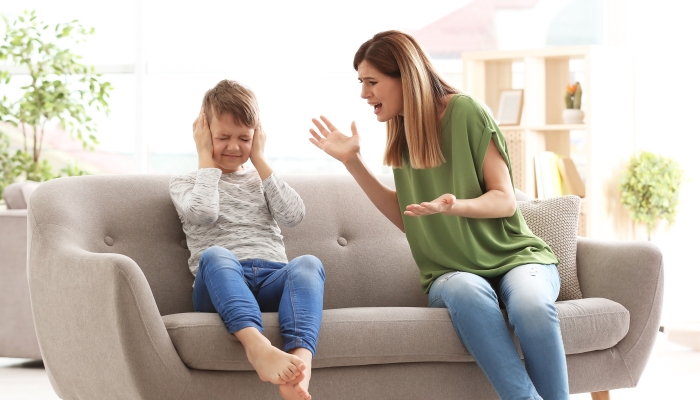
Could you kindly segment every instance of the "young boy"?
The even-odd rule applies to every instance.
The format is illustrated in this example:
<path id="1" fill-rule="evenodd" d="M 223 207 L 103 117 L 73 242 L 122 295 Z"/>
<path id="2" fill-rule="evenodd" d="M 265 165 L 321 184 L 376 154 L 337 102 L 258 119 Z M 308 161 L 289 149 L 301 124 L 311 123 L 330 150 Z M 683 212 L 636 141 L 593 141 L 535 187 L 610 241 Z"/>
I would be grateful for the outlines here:
<path id="1" fill-rule="evenodd" d="M 314 256 L 301 256 L 288 262 L 278 223 L 287 226 L 296 226 L 306 214 L 303 202 L 298 194 L 273 172 L 264 157 L 265 134 L 260 125 L 257 101 L 253 92 L 234 81 L 223 80 L 205 94 L 200 114 L 193 124 L 194 139 L 198 153 L 199 169 L 191 173 L 173 177 L 170 182 L 170 194 L 183 225 L 190 251 L 189 267 L 195 278 L 193 295 L 194 309 L 199 312 L 218 312 L 229 331 L 237 337 L 245 348 L 247 357 L 261 379 L 280 386 L 280 393 L 283 398 L 309 400 L 308 386 L 311 374 L 311 361 L 314 354 L 321 320 L 325 273 L 321 262 Z M 262 334 L 261 312 L 278 312 L 285 352 L 277 349 Z M 249 158 L 255 168 L 243 166 Z"/>

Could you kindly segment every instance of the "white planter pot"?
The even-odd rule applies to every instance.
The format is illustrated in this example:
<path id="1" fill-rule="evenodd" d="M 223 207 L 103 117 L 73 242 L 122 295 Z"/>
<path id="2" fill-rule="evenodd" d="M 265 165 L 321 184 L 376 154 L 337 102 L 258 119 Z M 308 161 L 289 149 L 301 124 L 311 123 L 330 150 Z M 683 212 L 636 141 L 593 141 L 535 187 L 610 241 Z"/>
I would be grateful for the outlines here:
<path id="1" fill-rule="evenodd" d="M 563 120 L 564 124 L 582 124 L 584 119 L 584 112 L 579 109 L 564 109 L 563 114 Z"/>

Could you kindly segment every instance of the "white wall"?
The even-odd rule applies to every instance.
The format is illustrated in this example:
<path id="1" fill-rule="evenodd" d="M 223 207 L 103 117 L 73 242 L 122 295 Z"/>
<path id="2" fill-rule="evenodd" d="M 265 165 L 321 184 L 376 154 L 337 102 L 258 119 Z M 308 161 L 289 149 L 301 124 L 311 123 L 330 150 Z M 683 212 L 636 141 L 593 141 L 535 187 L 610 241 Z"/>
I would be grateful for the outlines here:
<path id="1" fill-rule="evenodd" d="M 629 1 L 625 3 L 626 20 L 618 20 L 619 25 L 626 25 L 624 34 L 613 34 L 613 39 L 633 50 L 635 57 L 635 86 L 637 149 L 655 152 L 676 159 L 684 170 L 689 181 L 682 188 L 681 203 L 676 224 L 667 231 L 662 229 L 652 236 L 652 241 L 660 246 L 664 255 L 666 285 L 663 320 L 669 323 L 691 321 L 700 321 L 700 255 L 700 237 L 697 233 L 700 220 L 696 206 L 700 197 L 700 139 L 700 125 L 697 120 L 700 116 L 700 89 L 698 82 L 700 24 L 696 21 L 700 11 L 700 4 L 695 1 L 672 0 L 660 1 Z"/>
<path id="2" fill-rule="evenodd" d="M 133 64 L 136 60 L 136 41 L 146 46 L 147 75 L 144 80 L 143 123 L 135 116 L 134 91 L 140 91 L 133 77 L 105 77 L 115 83 L 111 117 L 98 117 L 100 150 L 132 153 L 143 142 L 152 153 L 184 153 L 195 156 L 191 135 L 191 123 L 198 111 L 204 91 L 225 78 L 238 80 L 252 88 L 258 94 L 264 126 L 269 137 L 266 152 L 274 166 L 297 168 L 315 163 L 324 166 L 316 171 L 342 173 L 345 168 L 308 143 L 310 119 L 324 113 L 349 134 L 350 121 L 356 120 L 364 143 L 363 154 L 374 171 L 380 171 L 385 127 L 376 121 L 371 109 L 359 96 L 360 87 L 351 63 L 357 47 L 375 33 L 387 29 L 412 29 L 421 27 L 466 4 L 471 0 L 441 0 L 430 2 L 411 0 L 332 2 L 317 0 L 284 1 L 280 0 L 243 1 L 209 0 L 176 3 L 160 0 L 101 1 L 98 6 L 91 0 L 0 0 L 0 13 L 9 16 L 17 15 L 24 9 L 36 9 L 40 18 L 53 23 L 77 19 L 98 31 L 86 45 L 77 49 L 90 64 Z M 144 4 L 144 35 L 137 36 L 136 4 Z M 134 136 L 137 124 L 143 128 L 143 141 Z M 196 161 L 180 168 L 196 169 Z M 302 160 L 294 165 L 293 158 Z"/>

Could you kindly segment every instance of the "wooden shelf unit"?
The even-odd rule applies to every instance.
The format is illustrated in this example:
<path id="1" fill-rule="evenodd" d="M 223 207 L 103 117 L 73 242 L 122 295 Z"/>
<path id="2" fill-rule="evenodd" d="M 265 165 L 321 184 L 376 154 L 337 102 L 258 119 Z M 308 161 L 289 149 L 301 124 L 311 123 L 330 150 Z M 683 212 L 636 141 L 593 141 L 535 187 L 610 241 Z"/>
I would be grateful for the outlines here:
<path id="1" fill-rule="evenodd" d="M 634 152 L 635 144 L 633 82 L 632 58 L 621 49 L 599 46 L 575 46 L 571 47 L 554 47 L 535 50 L 485 52 L 470 52 L 462 54 L 464 91 L 487 104 L 493 110 L 497 110 L 501 91 L 512 89 L 524 89 L 524 101 L 520 126 L 500 126 L 507 141 L 512 164 L 515 186 L 536 198 L 534 166 L 534 156 L 543 151 L 551 151 L 577 160 L 579 173 L 584 179 L 586 196 L 583 200 L 579 233 L 583 236 L 605 239 L 633 239 L 633 227 L 619 200 L 618 184 L 621 172 Z M 567 84 L 573 83 L 571 64 L 579 65 L 575 74 L 583 89 L 582 109 L 585 114 L 584 123 L 572 125 L 563 123 L 564 95 Z M 572 131 L 584 139 L 579 152 L 572 155 Z M 514 87 L 514 63 L 519 63 L 518 74 L 518 87 Z"/>

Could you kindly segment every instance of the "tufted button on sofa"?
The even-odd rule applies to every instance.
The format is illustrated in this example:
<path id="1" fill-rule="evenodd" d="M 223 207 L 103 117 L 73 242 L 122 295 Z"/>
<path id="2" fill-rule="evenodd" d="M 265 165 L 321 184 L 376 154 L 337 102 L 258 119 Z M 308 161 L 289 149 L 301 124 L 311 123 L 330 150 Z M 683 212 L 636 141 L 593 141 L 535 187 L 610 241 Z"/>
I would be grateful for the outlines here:
<path id="1" fill-rule="evenodd" d="M 278 399 L 275 386 L 259 381 L 236 337 L 228 334 L 218 314 L 193 312 L 191 299 L 193 278 L 186 263 L 189 255 L 179 219 L 168 193 L 169 176 L 137 175 L 76 177 L 50 181 L 37 188 L 29 203 L 29 284 L 39 344 L 54 389 L 64 399 Z M 350 176 L 284 176 L 306 202 L 306 218 L 295 228 L 282 228 L 288 257 L 313 253 L 325 264 L 326 280 L 323 317 L 310 392 L 317 399 L 497 399 L 492 387 L 457 337 L 446 309 L 429 309 L 405 235 L 379 213 Z M 583 298 L 557 303 L 567 357 L 571 393 L 596 392 L 636 386 L 649 358 L 659 324 L 663 286 L 662 256 L 656 245 L 640 241 L 617 242 L 578 238 L 577 251 L 578 276 Z M 264 333 L 277 347 L 282 343 L 276 313 L 263 313 Z M 381 180 L 391 187 L 392 177 L 382 175 Z"/>

